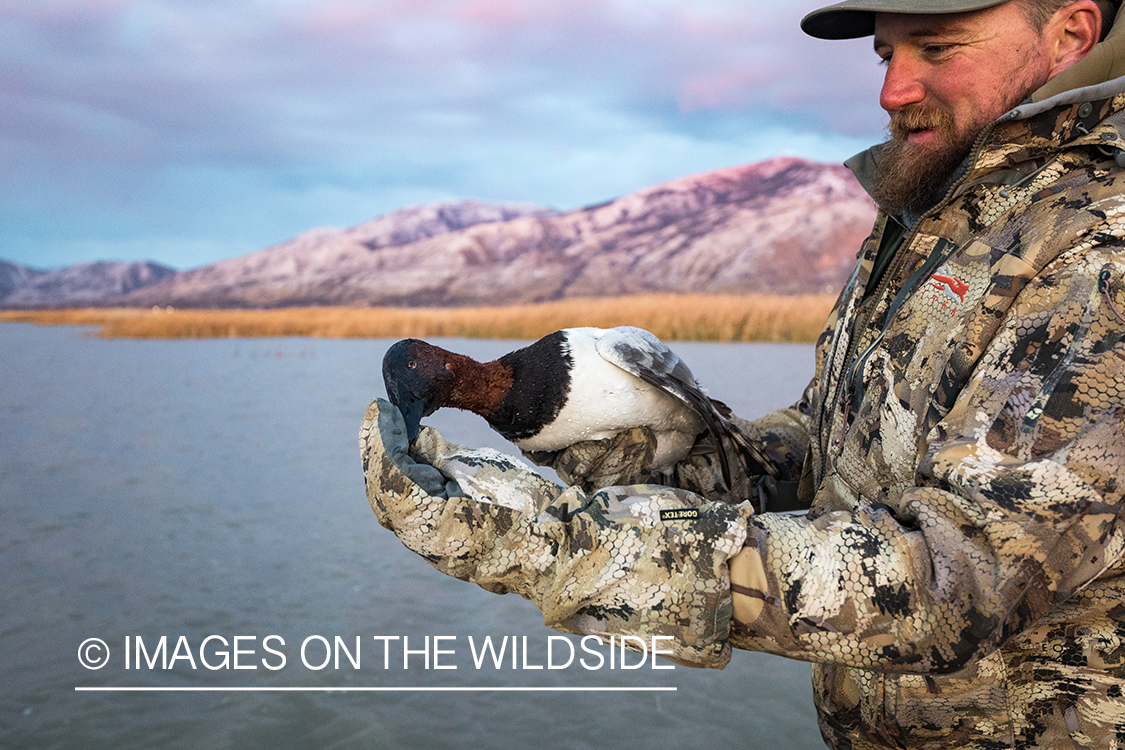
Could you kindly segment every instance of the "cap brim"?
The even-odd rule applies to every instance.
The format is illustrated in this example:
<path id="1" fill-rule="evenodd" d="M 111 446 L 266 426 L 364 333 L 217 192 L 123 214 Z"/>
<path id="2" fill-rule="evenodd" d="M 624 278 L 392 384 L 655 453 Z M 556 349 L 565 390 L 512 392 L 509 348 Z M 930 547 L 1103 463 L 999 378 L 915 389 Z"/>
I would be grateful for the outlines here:
<path id="1" fill-rule="evenodd" d="M 813 37 L 830 40 L 860 38 L 874 34 L 875 15 L 879 13 L 937 14 L 969 12 L 999 5 L 1009 0 L 845 0 L 836 4 L 812 11 L 803 18 L 800 25 L 803 31 Z"/>

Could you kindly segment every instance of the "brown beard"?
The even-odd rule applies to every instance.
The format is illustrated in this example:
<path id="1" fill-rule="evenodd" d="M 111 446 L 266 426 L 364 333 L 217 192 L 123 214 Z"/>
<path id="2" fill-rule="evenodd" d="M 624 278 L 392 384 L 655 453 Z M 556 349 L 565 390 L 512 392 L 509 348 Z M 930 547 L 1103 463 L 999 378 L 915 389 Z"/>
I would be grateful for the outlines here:
<path id="1" fill-rule="evenodd" d="M 914 108 L 892 113 L 889 128 L 892 138 L 884 146 L 874 170 L 873 197 L 882 209 L 890 214 L 921 213 L 939 200 L 953 173 L 968 155 L 983 125 L 969 128 L 964 132 L 955 131 L 952 117 L 946 110 Z M 911 144 L 905 139 L 912 131 L 931 127 L 940 133 L 947 134 L 947 139 L 935 146 L 920 146 Z"/>
<path id="2" fill-rule="evenodd" d="M 933 206 L 950 186 L 951 177 L 969 154 L 978 136 L 992 122 L 993 117 L 979 117 L 957 131 L 952 116 L 946 109 L 917 106 L 891 113 L 889 126 L 890 140 L 885 143 L 874 171 L 873 197 L 881 208 L 892 215 L 906 212 L 919 214 Z M 1030 77 L 1012 90 L 995 116 L 1014 108 L 1046 81 Z M 932 127 L 946 138 L 933 146 L 917 146 L 909 143 L 906 138 L 913 131 Z"/>

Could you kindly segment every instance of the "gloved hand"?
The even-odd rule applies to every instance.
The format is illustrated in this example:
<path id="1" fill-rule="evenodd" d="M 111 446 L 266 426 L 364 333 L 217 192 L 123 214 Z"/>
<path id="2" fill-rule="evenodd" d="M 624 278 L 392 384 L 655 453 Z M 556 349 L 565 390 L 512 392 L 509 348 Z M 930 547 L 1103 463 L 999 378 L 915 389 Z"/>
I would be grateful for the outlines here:
<path id="1" fill-rule="evenodd" d="M 652 430 L 646 427 L 638 427 L 620 433 L 613 437 L 600 440 L 581 441 L 563 449 L 554 451 L 524 451 L 523 456 L 537 465 L 551 468 L 567 485 L 579 487 L 589 494 L 603 487 L 636 484 L 659 483 L 652 467 L 656 444 L 656 438 Z"/>
<path id="2" fill-rule="evenodd" d="M 667 471 L 655 472 L 651 469 L 656 442 L 655 436 L 649 428 L 639 427 L 602 440 L 578 442 L 559 451 L 543 452 L 524 452 L 524 456 L 535 464 L 553 469 L 564 482 L 590 493 L 603 487 L 630 484 L 655 484 L 687 490 L 709 500 L 734 504 L 750 500 L 758 510 L 792 509 L 792 501 L 778 502 L 778 484 L 783 485 L 785 491 L 795 494 L 797 482 L 779 482 L 769 477 L 751 473 L 742 458 L 741 452 L 733 446 L 723 446 L 732 465 L 733 484 L 729 487 L 723 478 L 714 438 L 705 433 L 700 436 L 690 454 Z M 749 423 L 737 417 L 732 417 L 747 434 L 752 434 Z"/>
<path id="3" fill-rule="evenodd" d="M 470 449 L 445 442 L 434 429 L 425 428 L 408 448 L 401 413 L 386 401 L 376 400 L 369 405 L 359 437 L 369 502 L 381 524 L 395 532 L 405 545 L 443 572 L 499 593 L 515 592 L 533 602 L 543 612 L 545 625 L 566 632 L 585 635 L 671 636 L 672 661 L 692 666 L 723 667 L 730 659 L 729 635 L 731 600 L 727 561 L 741 550 L 752 510 L 749 504 L 708 503 L 694 493 L 659 486 L 641 485 L 605 488 L 590 496 L 578 487 L 564 488 L 545 480 L 515 460 L 491 449 Z"/>

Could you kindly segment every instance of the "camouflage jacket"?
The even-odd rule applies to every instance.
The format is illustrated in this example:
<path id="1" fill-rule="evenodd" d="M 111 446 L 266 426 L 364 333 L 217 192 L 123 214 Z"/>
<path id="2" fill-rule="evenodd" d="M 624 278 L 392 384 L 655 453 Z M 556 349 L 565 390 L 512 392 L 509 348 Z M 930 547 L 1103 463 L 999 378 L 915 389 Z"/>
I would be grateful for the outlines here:
<path id="1" fill-rule="evenodd" d="M 932 748 L 1125 747 L 1125 528 L 1120 522 L 1125 474 L 1125 168 L 1125 77 L 1021 106 L 981 133 L 962 177 L 941 201 L 914 224 L 877 280 L 872 276 L 879 250 L 895 226 L 881 215 L 817 345 L 817 371 L 800 404 L 749 423 L 782 472 L 776 487 L 795 482 L 811 508 L 808 515 L 751 514 L 748 477 L 718 492 L 712 457 L 701 451 L 677 465 L 672 477 L 649 478 L 652 441 L 640 434 L 576 445 L 544 460 L 574 487 L 559 488 L 504 457 L 447 444 L 427 428 L 408 449 L 402 417 L 385 402 L 370 405 L 360 435 L 368 501 L 381 522 L 438 569 L 495 591 L 519 593 L 541 608 L 546 625 L 574 634 L 668 636 L 678 663 L 721 668 L 735 646 L 812 661 L 816 699 L 825 740 L 835 748 Z M 729 572 L 749 560 L 760 560 L 750 587 Z M 759 615 L 739 621 L 745 602 L 765 602 Z"/>
<path id="2" fill-rule="evenodd" d="M 922 748 L 1125 747 L 1125 526 L 1122 522 L 1125 462 L 1125 169 L 1125 78 L 1018 107 L 980 135 L 963 178 L 908 231 L 881 279 L 870 284 L 877 251 L 894 221 L 881 214 L 817 346 L 817 371 L 800 404 L 752 423 L 812 506 L 807 517 L 765 514 L 751 518 L 747 545 L 758 548 L 768 580 L 763 613 L 750 623 L 733 622 L 731 644 L 813 662 L 816 701 L 826 742 L 838 748 L 897 747 Z"/>

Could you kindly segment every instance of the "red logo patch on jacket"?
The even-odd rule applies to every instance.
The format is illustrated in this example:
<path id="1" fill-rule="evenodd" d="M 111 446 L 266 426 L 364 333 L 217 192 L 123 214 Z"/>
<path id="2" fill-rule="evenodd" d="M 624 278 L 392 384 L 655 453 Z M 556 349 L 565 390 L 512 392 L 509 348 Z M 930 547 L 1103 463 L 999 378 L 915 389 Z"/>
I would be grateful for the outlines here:
<path id="1" fill-rule="evenodd" d="M 952 315 L 956 313 L 958 309 L 956 305 L 965 301 L 965 295 L 970 290 L 970 285 L 952 273 L 948 266 L 943 266 L 931 275 L 928 286 L 932 292 L 932 302 L 936 303 L 940 302 L 941 309 Z M 953 308 L 949 309 L 950 304 L 954 304 Z"/>

